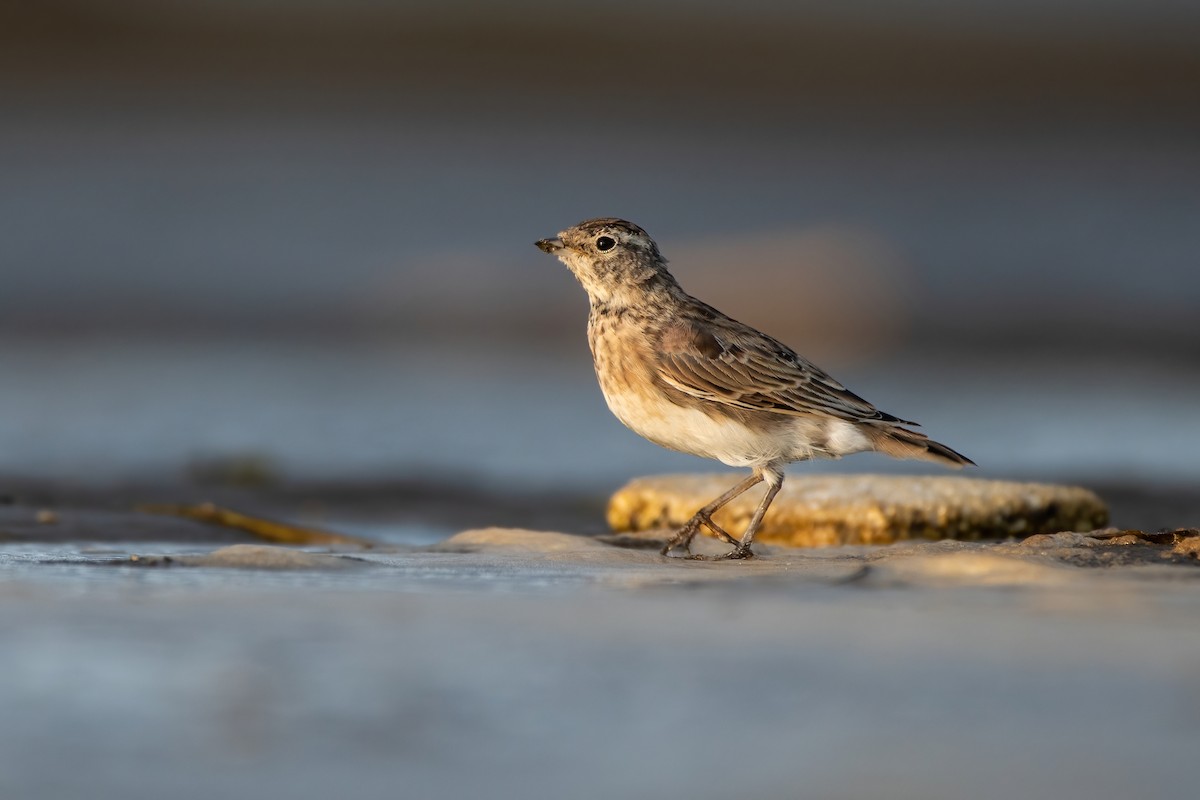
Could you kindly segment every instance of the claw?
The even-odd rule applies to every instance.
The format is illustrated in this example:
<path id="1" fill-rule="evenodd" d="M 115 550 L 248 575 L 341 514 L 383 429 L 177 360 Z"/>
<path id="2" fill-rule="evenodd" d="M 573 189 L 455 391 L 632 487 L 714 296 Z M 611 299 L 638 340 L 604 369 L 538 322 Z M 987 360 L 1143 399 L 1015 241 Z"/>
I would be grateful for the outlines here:
<path id="1" fill-rule="evenodd" d="M 690 554 L 684 560 L 705 561 L 743 560 L 755 557 L 755 554 L 748 548 L 737 547 L 734 549 L 724 554 L 718 555 Z"/>
<path id="2" fill-rule="evenodd" d="M 682 544 L 672 539 L 660 549 L 660 555 L 667 556 L 677 547 Z M 689 555 L 691 554 L 690 547 L 690 543 L 684 545 L 684 552 Z"/>
<path id="3" fill-rule="evenodd" d="M 694 516 L 689 522 L 684 525 L 663 547 L 660 551 L 661 555 L 666 556 L 677 547 L 682 546 L 685 552 L 690 555 L 690 545 L 692 540 L 698 532 L 699 525 L 697 520 Z"/>

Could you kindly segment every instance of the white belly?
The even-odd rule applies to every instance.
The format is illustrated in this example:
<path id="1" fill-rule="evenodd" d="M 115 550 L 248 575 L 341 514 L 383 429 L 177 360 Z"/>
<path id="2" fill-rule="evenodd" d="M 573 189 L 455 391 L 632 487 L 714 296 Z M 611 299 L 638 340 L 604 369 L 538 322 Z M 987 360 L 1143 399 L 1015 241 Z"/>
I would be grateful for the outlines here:
<path id="1" fill-rule="evenodd" d="M 635 432 L 653 442 L 669 449 L 717 460 L 734 467 L 762 466 L 783 461 L 792 461 L 807 457 L 812 454 L 796 453 L 796 443 L 790 434 L 779 435 L 753 429 L 730 418 L 715 417 L 698 410 L 678 406 L 660 397 L 650 398 L 634 392 L 605 392 L 605 398 L 609 408 L 620 421 Z"/>

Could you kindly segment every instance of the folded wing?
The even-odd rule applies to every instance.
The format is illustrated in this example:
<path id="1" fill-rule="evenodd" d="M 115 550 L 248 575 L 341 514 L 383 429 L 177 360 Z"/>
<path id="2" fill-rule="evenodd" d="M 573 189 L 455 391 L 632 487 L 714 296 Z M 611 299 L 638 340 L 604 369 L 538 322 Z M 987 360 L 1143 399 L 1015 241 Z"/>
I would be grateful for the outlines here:
<path id="1" fill-rule="evenodd" d="M 665 384 L 694 397 L 739 408 L 797 415 L 822 415 L 855 422 L 875 421 L 916 425 L 879 410 L 780 342 L 726 317 L 709 308 L 705 308 L 711 318 L 703 320 L 678 319 L 666 328 L 659 339 L 656 364 L 658 376 Z"/>

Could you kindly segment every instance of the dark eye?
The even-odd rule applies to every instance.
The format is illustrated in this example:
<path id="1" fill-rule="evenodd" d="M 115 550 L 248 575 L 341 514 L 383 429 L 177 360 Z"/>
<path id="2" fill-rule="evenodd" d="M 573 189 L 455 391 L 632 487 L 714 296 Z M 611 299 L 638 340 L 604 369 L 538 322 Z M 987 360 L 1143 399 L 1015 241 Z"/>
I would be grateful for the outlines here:
<path id="1" fill-rule="evenodd" d="M 607 251 L 611 249 L 616 245 L 616 241 L 612 238 L 607 236 L 601 236 L 596 241 L 595 245 L 598 250 L 603 251 Z"/>

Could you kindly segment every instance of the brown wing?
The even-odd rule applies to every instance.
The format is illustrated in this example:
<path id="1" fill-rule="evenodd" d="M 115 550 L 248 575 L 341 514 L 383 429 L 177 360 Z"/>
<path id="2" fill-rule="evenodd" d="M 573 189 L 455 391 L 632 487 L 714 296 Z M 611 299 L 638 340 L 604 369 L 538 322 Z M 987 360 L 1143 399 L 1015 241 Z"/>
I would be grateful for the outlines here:
<path id="1" fill-rule="evenodd" d="M 705 307 L 706 320 L 677 319 L 665 328 L 659 340 L 656 365 L 659 378 L 667 385 L 694 397 L 740 408 L 790 414 L 817 414 L 853 421 L 880 421 L 916 425 L 880 411 L 783 344 L 774 339 Z"/>

